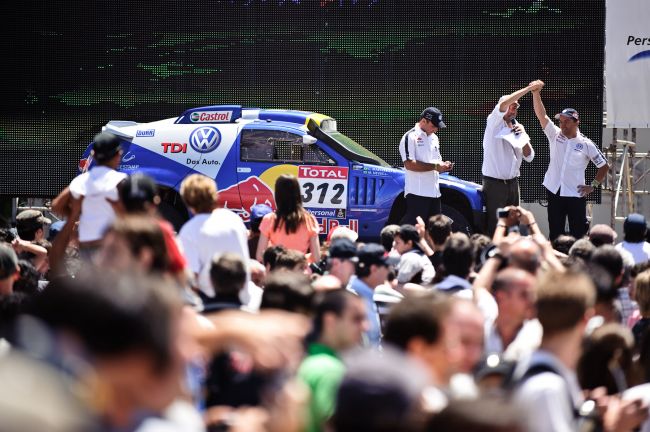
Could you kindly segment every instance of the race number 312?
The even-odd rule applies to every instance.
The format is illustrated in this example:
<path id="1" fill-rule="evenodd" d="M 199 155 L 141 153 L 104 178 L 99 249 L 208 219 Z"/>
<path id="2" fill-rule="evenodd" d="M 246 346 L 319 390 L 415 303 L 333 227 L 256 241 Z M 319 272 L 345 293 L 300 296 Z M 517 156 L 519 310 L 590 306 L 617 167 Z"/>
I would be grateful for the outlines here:
<path id="1" fill-rule="evenodd" d="M 304 207 L 309 208 L 346 209 L 347 205 L 347 190 L 348 168 L 344 167 L 302 166 L 299 169 L 299 174 L 298 178 L 302 188 L 302 197 Z"/>

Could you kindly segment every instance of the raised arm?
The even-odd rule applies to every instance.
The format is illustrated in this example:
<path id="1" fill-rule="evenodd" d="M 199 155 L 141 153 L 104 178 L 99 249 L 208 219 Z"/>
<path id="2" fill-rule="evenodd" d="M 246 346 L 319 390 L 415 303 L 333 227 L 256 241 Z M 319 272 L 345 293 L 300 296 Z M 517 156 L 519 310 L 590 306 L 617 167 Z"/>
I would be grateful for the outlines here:
<path id="1" fill-rule="evenodd" d="M 534 88 L 531 82 L 529 85 L 506 96 L 504 100 L 501 103 L 499 107 L 500 111 L 504 112 L 508 109 L 509 105 L 513 103 L 518 100 Z"/>
<path id="2" fill-rule="evenodd" d="M 530 82 L 533 87 L 531 91 L 533 96 L 533 104 L 535 113 L 543 130 L 545 128 L 550 120 L 546 113 L 546 111 L 541 98 L 541 88 L 545 85 L 541 80 Z"/>

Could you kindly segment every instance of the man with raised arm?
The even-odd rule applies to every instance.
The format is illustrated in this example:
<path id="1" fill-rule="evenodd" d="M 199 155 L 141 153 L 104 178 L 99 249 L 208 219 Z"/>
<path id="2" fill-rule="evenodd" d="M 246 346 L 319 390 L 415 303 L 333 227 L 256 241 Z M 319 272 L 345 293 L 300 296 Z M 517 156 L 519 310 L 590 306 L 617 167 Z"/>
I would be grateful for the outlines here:
<path id="1" fill-rule="evenodd" d="M 566 108 L 554 116 L 559 122 L 559 127 L 554 124 L 547 115 L 541 96 L 541 90 L 544 84 L 541 80 L 531 82 L 535 113 L 548 139 L 550 147 L 550 162 L 544 178 L 543 185 L 547 189 L 548 205 L 549 240 L 552 241 L 565 232 L 565 223 L 568 218 L 570 234 L 577 239 L 582 238 L 586 234 L 588 225 L 586 217 L 586 196 L 593 192 L 605 180 L 609 167 L 605 158 L 596 145 L 579 131 L 580 117 L 577 111 L 572 108 Z M 595 178 L 590 185 L 585 185 L 585 170 L 590 160 L 595 164 L 598 169 Z"/>
<path id="2" fill-rule="evenodd" d="M 515 120 L 520 105 L 518 100 L 532 90 L 531 85 L 507 95 L 502 96 L 493 110 L 488 117 L 483 139 L 483 162 L 482 166 L 483 184 L 483 194 L 485 199 L 487 216 L 487 227 L 490 237 L 494 232 L 497 221 L 497 209 L 511 205 L 518 206 L 520 202 L 519 185 L 518 180 L 522 161 L 531 162 L 535 154 L 523 126 Z"/>

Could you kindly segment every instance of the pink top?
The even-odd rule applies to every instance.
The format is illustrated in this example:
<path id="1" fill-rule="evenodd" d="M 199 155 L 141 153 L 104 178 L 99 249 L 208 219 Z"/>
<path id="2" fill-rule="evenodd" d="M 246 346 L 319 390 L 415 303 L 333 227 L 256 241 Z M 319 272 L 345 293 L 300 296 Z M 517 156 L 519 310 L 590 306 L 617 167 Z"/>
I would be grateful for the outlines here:
<path id="1" fill-rule="evenodd" d="M 293 249 L 305 253 L 308 251 L 311 238 L 318 235 L 319 231 L 319 226 L 314 216 L 306 212 L 306 217 L 304 221 L 298 228 L 295 233 L 287 234 L 282 223 L 275 232 L 273 229 L 276 219 L 276 214 L 273 212 L 264 216 L 260 225 L 260 232 L 269 238 L 269 246 L 277 245 L 281 245 L 289 249 Z"/>

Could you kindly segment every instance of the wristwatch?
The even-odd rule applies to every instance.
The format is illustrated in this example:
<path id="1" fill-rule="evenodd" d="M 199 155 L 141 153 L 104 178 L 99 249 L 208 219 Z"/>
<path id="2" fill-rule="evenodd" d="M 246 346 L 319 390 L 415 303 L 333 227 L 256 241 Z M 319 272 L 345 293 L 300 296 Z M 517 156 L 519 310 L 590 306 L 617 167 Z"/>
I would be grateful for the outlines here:
<path id="1" fill-rule="evenodd" d="M 596 188 L 600 186 L 601 184 L 598 180 L 594 179 L 591 183 L 591 186 L 594 188 Z"/>

